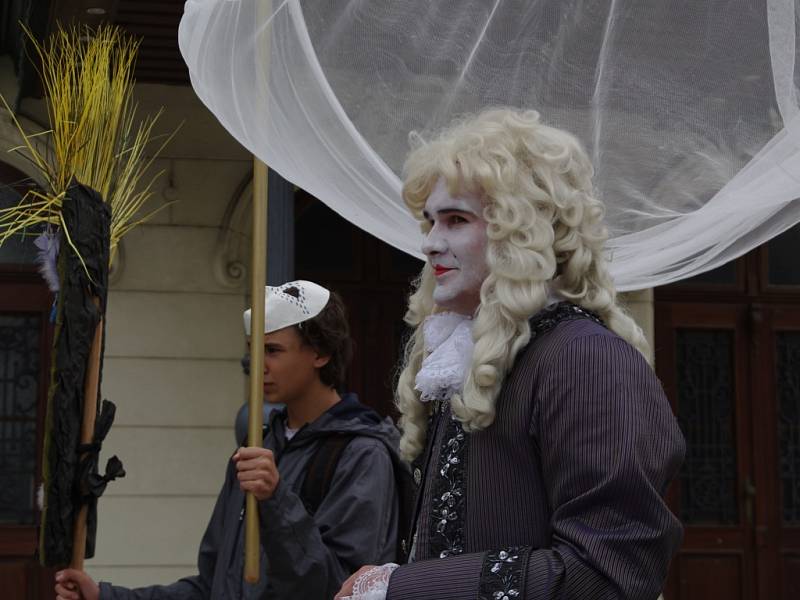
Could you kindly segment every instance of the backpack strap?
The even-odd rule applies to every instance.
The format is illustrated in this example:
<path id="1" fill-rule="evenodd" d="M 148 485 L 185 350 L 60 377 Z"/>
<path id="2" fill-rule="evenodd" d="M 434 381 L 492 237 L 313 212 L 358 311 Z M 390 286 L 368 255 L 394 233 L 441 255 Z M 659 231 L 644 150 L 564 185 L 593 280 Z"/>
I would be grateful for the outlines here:
<path id="1" fill-rule="evenodd" d="M 306 466 L 306 471 L 299 495 L 311 517 L 315 514 L 329 490 L 339 461 L 343 452 L 357 434 L 339 433 L 323 438 Z M 394 452 L 387 447 L 392 460 L 398 505 L 398 521 L 396 555 L 396 560 L 402 564 L 407 561 L 411 545 L 412 518 L 418 487 L 412 475 L 411 468 Z"/>
<path id="2" fill-rule="evenodd" d="M 306 472 L 299 494 L 309 514 L 313 516 L 318 509 L 329 490 L 340 458 L 345 449 L 356 436 L 356 434 L 340 433 L 327 436 L 321 440 L 306 467 Z"/>

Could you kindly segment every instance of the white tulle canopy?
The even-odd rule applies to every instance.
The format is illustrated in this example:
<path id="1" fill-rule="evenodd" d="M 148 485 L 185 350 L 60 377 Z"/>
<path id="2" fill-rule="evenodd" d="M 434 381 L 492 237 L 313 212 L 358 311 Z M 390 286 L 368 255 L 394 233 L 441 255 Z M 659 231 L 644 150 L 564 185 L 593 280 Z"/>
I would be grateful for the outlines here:
<path id="1" fill-rule="evenodd" d="M 188 0 L 178 37 L 197 94 L 236 139 L 281 175 L 316 196 L 351 222 L 398 248 L 419 256 L 421 233 L 400 199 L 400 175 L 410 132 L 429 133 L 447 124 L 453 117 L 499 105 L 536 109 L 547 123 L 569 130 L 582 139 L 595 165 L 597 193 L 607 206 L 612 270 L 619 289 L 645 288 L 688 277 L 729 261 L 800 221 L 800 73 L 797 66 L 800 0 L 623 0 L 601 1 L 549 0 L 285 0 Z"/>

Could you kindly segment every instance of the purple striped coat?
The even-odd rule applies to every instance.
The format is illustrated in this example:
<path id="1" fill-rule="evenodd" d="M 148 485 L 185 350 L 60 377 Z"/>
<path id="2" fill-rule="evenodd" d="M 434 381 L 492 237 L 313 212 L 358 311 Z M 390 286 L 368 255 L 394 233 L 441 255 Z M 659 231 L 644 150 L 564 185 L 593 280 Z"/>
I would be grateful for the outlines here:
<path id="1" fill-rule="evenodd" d="M 423 482 L 417 505 L 415 562 L 400 567 L 392 574 L 386 600 L 508 599 L 655 599 L 660 593 L 670 562 L 682 539 L 682 527 L 662 499 L 684 456 L 685 443 L 657 377 L 640 353 L 618 336 L 570 305 L 560 304 L 560 315 L 521 352 L 498 398 L 495 423 L 486 430 L 467 435 L 450 416 L 446 402 L 432 418 L 426 451 L 418 459 L 416 474 Z"/>

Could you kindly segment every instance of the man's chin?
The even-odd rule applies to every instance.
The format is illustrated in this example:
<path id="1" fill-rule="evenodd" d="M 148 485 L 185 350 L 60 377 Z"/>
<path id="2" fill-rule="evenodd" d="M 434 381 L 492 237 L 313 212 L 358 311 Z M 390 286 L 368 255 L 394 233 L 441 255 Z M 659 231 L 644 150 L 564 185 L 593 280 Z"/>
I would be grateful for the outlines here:
<path id="1" fill-rule="evenodd" d="M 439 308 L 448 309 L 453 303 L 457 302 L 458 297 L 457 293 L 443 286 L 437 286 L 434 291 L 433 298 L 434 302 Z"/>

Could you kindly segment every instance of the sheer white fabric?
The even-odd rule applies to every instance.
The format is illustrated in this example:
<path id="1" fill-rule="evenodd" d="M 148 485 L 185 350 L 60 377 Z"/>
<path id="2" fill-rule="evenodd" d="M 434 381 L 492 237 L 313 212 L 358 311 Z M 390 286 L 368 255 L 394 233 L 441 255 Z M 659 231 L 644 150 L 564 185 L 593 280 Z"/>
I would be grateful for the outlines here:
<path id="1" fill-rule="evenodd" d="M 800 0 L 694 0 L 579 2 L 575 0 L 408 0 L 401 2 L 365 0 L 188 0 L 179 30 L 180 45 L 198 95 L 239 142 L 286 178 L 309 191 L 347 219 L 394 246 L 420 257 L 421 234 L 399 199 L 400 173 L 410 131 L 430 132 L 447 124 L 454 116 L 496 105 L 535 108 L 549 122 L 581 137 L 595 164 L 598 195 L 607 205 L 612 271 L 619 289 L 644 288 L 684 278 L 727 262 L 800 221 L 800 113 L 798 102 L 797 36 Z"/>

